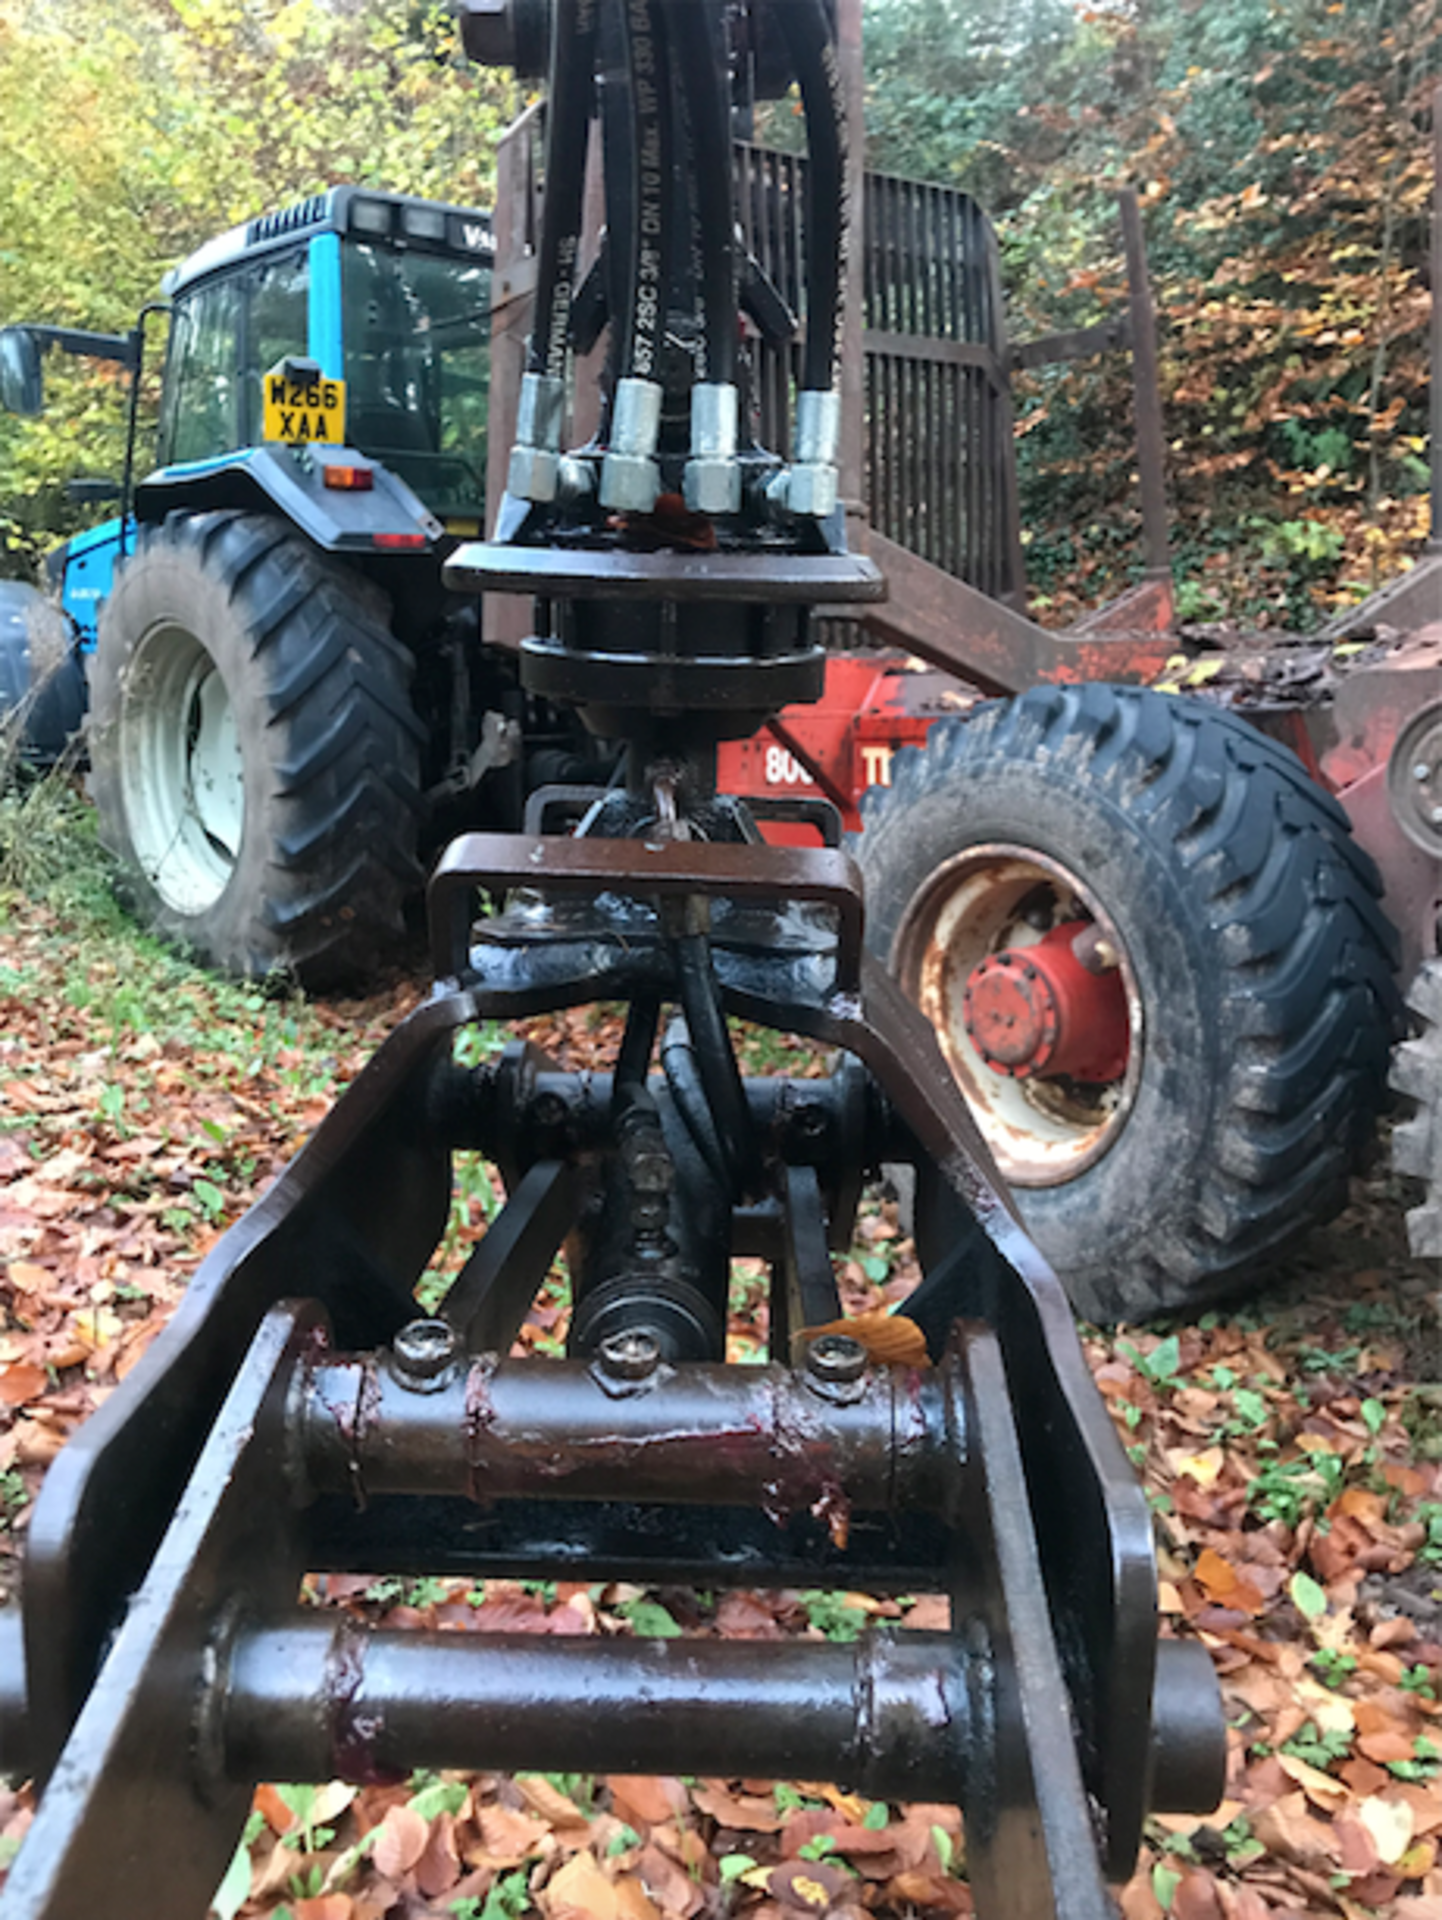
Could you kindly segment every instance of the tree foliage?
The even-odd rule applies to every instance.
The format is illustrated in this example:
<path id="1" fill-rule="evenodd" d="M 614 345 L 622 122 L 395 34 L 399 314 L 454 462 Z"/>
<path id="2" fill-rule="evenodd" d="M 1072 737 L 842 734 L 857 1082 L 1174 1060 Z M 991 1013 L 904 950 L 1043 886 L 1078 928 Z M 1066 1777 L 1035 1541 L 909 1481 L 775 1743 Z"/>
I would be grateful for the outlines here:
<path id="1" fill-rule="evenodd" d="M 163 271 L 212 236 L 255 214 L 345 180 L 473 204 L 490 203 L 495 138 L 511 112 L 511 83 L 463 62 L 453 20 L 442 6 L 367 0 L 0 0 L 0 124 L 6 131 L 0 182 L 0 321 L 30 320 L 115 331 L 130 327 L 142 302 L 155 298 Z M 119 472 L 123 435 L 123 384 L 113 370 L 51 359 L 47 374 L 51 404 L 38 422 L 0 416 L 0 550 L 16 572 L 46 540 L 76 524 L 60 489 L 71 474 Z"/>
<path id="2" fill-rule="evenodd" d="M 1128 0 L 1093 12 L 1038 0 L 1010 9 L 996 0 L 868 0 L 868 126 L 871 162 L 972 190 L 999 219 L 1017 336 L 1090 322 L 1125 299 L 1114 191 L 1131 182 L 1142 192 L 1165 348 L 1163 377 L 1185 611 L 1210 615 L 1233 607 L 1274 623 L 1297 624 L 1368 589 L 1426 538 L 1426 250 L 1432 98 L 1442 67 L 1442 27 L 1433 0 Z M 1034 375 L 1019 388 L 1023 504 L 1033 580 L 1065 610 L 1118 585 L 1138 562 L 1127 371 L 1119 361 Z"/>
<path id="3" fill-rule="evenodd" d="M 1426 243 L 1431 95 L 1440 71 L 1436 0 L 1108 0 L 867 0 L 868 137 L 871 164 L 968 188 L 999 220 L 1016 337 L 1094 321 L 1125 297 L 1114 192 L 1130 181 L 1142 190 L 1164 340 L 1163 376 L 1184 610 L 1297 624 L 1365 590 L 1426 538 Z M 489 200 L 493 141 L 511 103 L 509 82 L 464 64 L 447 9 L 419 0 L 0 0 L 0 317 L 123 329 L 165 270 L 216 231 L 343 178 L 472 203 Z M 1127 366 L 1118 358 L 1032 374 L 1017 386 L 1024 516 L 1033 589 L 1061 616 L 1121 585 L 1139 563 Z M 0 420 L 0 570 L 23 570 L 48 540 L 79 523 L 60 490 L 69 475 L 119 471 L 124 385 L 111 369 L 53 362 L 43 421 Z"/>

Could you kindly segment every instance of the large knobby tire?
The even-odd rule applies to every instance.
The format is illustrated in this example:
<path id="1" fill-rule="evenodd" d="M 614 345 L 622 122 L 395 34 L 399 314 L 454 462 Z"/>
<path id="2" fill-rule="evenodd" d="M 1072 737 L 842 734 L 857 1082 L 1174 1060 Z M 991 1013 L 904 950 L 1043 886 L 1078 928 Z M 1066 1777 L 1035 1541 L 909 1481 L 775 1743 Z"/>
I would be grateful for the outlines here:
<path id="1" fill-rule="evenodd" d="M 1084 1315 L 1105 1322 L 1193 1306 L 1249 1284 L 1269 1254 L 1339 1209 L 1383 1095 L 1399 1007 L 1391 973 L 1395 938 L 1379 907 L 1380 881 L 1337 808 L 1289 752 L 1239 720 L 1183 698 L 1102 685 L 1039 689 L 934 728 L 926 747 L 897 754 L 892 785 L 867 796 L 858 854 L 867 882 L 868 941 L 928 1013 L 1009 1179 L 1026 1223 Z M 1114 1006 L 1126 1065 L 1106 1084 L 1003 1079 L 975 1051 L 963 1014 L 962 987 L 986 954 L 1025 947 L 1045 927 L 1092 921 L 1122 984 Z"/>
<path id="2" fill-rule="evenodd" d="M 279 520 L 249 512 L 173 515 L 160 527 L 143 528 L 103 610 L 90 671 L 92 785 L 102 839 L 121 861 L 139 917 L 207 964 L 240 977 L 290 971 L 311 985 L 329 984 L 370 970 L 401 928 L 402 903 L 418 887 L 419 753 L 424 735 L 410 699 L 412 657 L 388 630 L 386 601 L 370 584 L 319 554 Z"/>
<path id="3" fill-rule="evenodd" d="M 1407 1212 L 1408 1241 L 1415 1256 L 1442 1259 L 1442 957 L 1426 961 L 1407 994 L 1407 1004 L 1415 1016 L 1416 1034 L 1396 1049 L 1391 1083 L 1411 1109 L 1407 1116 L 1399 1119 L 1393 1131 L 1393 1166 L 1398 1173 L 1423 1184 L 1421 1201 Z"/>

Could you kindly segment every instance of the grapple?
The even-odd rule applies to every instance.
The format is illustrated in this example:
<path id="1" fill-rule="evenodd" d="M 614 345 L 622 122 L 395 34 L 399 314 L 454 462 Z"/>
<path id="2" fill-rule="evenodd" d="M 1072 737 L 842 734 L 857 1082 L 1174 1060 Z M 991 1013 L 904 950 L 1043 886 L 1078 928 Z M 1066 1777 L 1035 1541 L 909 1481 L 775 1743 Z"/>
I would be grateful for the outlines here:
<path id="1" fill-rule="evenodd" d="M 538 794 L 525 836 L 468 835 L 450 845 L 429 888 L 435 990 L 379 1050 L 281 1179 L 209 1255 L 162 1337 L 52 1465 L 29 1530 L 22 1610 L 0 1622 L 0 1758 L 45 1782 L 38 1812 L 0 1899 L 2 1920 L 199 1920 L 232 1854 L 258 1780 L 390 1780 L 422 1766 L 835 1778 L 878 1798 L 957 1801 L 980 1914 L 1102 1920 L 1149 1810 L 1206 1810 L 1220 1792 L 1223 1736 L 1217 1689 L 1200 1648 L 1158 1640 L 1149 1512 L 1087 1373 L 1061 1287 L 1024 1234 L 928 1025 L 863 951 L 861 885 L 822 803 L 819 848 L 769 847 L 747 807 L 715 791 L 715 746 L 820 686 L 810 610 L 860 604 L 885 590 L 874 566 L 848 553 L 834 479 L 846 149 L 834 16 L 823 0 L 555 0 L 550 19 L 532 0 L 520 40 L 550 46 L 550 116 L 531 355 L 497 538 L 453 556 L 452 586 L 531 597 L 538 614 L 520 668 L 532 694 L 572 704 L 618 752 L 609 789 Z M 948 1632 L 871 1631 L 853 1645 L 377 1631 L 300 1601 L 304 1575 L 330 1570 L 945 1592 Z M 796 78 L 808 121 L 806 331 L 790 454 L 751 443 L 744 329 L 784 324 L 735 239 L 724 186 L 736 100 Z M 913 1350 L 902 1365 L 843 1316 L 831 1255 L 849 1245 L 864 1177 L 883 1166 L 913 1170 L 920 1284 L 903 1309 Z M 596 1000 L 624 1006 L 624 1032 L 610 1073 L 571 1074 L 526 1041 L 475 1067 L 466 1030 Z M 415 1296 L 447 1224 L 456 1154 L 492 1161 L 508 1196 L 433 1314 Z M 767 1361 L 725 1362 L 730 1262 L 745 1256 L 770 1268 Z M 731 1019 L 807 1037 L 832 1060 L 820 1079 L 742 1075 Z M 563 1254 L 572 1297 L 566 1359 L 509 1358 L 536 1295 Z M 604 407 L 591 442 L 562 451 L 568 355 L 605 341 Z M 593 113 L 605 179 L 606 241 L 579 272 L 583 169 Z M 472 4 L 466 20 L 478 48 L 506 52 L 504 8 Z"/>

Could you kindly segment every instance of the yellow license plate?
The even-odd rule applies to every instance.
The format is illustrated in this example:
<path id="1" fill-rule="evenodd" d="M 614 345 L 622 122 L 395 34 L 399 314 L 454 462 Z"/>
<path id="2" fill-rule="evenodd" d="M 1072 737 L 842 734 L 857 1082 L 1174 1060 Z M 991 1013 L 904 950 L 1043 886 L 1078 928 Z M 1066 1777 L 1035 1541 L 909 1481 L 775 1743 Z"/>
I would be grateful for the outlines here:
<path id="1" fill-rule="evenodd" d="M 334 445 L 345 444 L 345 382 L 326 378 L 293 378 L 281 366 L 264 375 L 263 440 L 295 445 L 317 442 Z"/>

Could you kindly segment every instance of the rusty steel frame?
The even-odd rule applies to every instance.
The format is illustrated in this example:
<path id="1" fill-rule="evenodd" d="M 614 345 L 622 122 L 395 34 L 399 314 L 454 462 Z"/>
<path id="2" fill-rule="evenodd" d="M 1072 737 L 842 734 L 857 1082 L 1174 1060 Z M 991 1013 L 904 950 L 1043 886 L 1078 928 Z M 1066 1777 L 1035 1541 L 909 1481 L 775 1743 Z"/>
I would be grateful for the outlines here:
<path id="1" fill-rule="evenodd" d="M 1204 1801 L 1217 1764 L 1216 1724 L 1193 1710 L 1198 1676 L 1157 1657 L 1149 1515 L 1082 1362 L 1062 1291 L 1017 1225 L 929 1028 L 881 972 L 855 954 L 856 915 L 842 912 L 819 956 L 716 951 L 727 1008 L 843 1046 L 859 1061 L 823 1082 L 748 1081 L 749 1124 L 780 1178 L 771 1208 L 736 1207 L 736 1243 L 772 1246 L 782 1346 L 812 1309 L 795 1278 L 797 1251 L 846 1205 L 847 1163 L 912 1158 L 944 1225 L 922 1230 L 927 1278 L 911 1307 L 943 1364 L 931 1373 L 873 1368 L 840 1384 L 785 1367 L 659 1366 L 637 1385 L 592 1364 L 506 1361 L 474 1344 L 513 1331 L 614 1120 L 616 1083 L 559 1072 L 531 1045 L 471 1072 L 448 1058 L 458 1028 L 532 1006 L 534 987 L 497 962 L 507 928 L 492 921 L 450 981 L 388 1040 L 278 1184 L 204 1262 L 168 1330 L 55 1464 L 30 1528 L 24 1658 L 0 1635 L 0 1750 L 54 1776 L 0 1909 L 6 1920 L 61 1920 L 102 1885 L 115 1920 L 195 1913 L 219 1877 L 256 1777 L 306 1774 L 328 1726 L 327 1769 L 357 1779 L 378 1765 L 533 1763 L 591 1751 L 565 1691 L 592 1670 L 581 1647 L 547 1669 L 545 1650 L 488 1649 L 453 1659 L 445 1646 L 360 1650 L 353 1631 L 285 1624 L 301 1572 L 319 1567 L 555 1571 L 550 1504 L 577 1526 L 585 1572 L 774 1581 L 826 1566 L 884 1587 L 925 1574 L 955 1595 L 957 1629 L 946 1649 L 877 1652 L 864 1672 L 830 1656 L 795 1672 L 752 1649 L 695 1653 L 684 1688 L 742 1690 L 755 1745 L 646 1725 L 596 1746 L 595 1764 L 757 1769 L 787 1752 L 798 1686 L 828 1707 L 805 1768 L 902 1789 L 951 1778 L 971 1815 L 973 1871 L 988 1914 L 1104 1914 L 1093 1805 L 1107 1809 L 1100 1844 L 1109 1872 L 1126 1872 L 1148 1800 Z M 408 1375 L 403 1338 L 414 1286 L 444 1225 L 451 1153 L 466 1146 L 508 1161 L 517 1229 L 495 1222 L 511 1271 L 508 1309 L 485 1322 L 483 1288 L 467 1302 L 439 1373 Z M 664 933 L 610 897 L 630 845 L 587 850 L 595 926 L 564 930 L 551 961 L 592 995 L 597 947 L 614 956 L 604 992 L 675 991 Z M 128 1865 L 116 1832 L 145 1833 L 159 1810 L 208 1838 L 162 1905 L 147 1848 Z M 795 889 L 834 903 L 854 883 L 839 855 L 788 849 L 754 891 L 779 903 Z M 496 855 L 457 856 L 432 898 L 436 949 L 455 961 L 456 890 L 496 882 Z M 937 1660 L 972 1702 L 984 1672 L 986 1755 L 958 1760 L 964 1716 L 921 1712 L 917 1698 L 942 1685 Z M 934 1744 L 895 1763 L 866 1730 L 878 1687 Z M 746 850 L 681 845 L 692 886 L 732 886 Z M 595 1657 L 596 1683 L 626 1694 L 656 1655 Z M 380 1761 L 355 1745 L 360 1723 L 395 1731 Z M 284 1715 L 277 1703 L 322 1642 L 329 1650 Z M 370 1352 L 331 1353 L 327 1318 Z M 520 843 L 508 871 L 535 877 L 534 847 Z M 230 1357 L 250 1339 L 253 1355 L 231 1384 Z M 316 1304 L 279 1311 L 299 1281 Z M 985 1836 L 993 1830 L 1008 1867 L 996 1876 Z M 945 1333 L 958 1315 L 988 1322 L 959 1337 Z"/>

